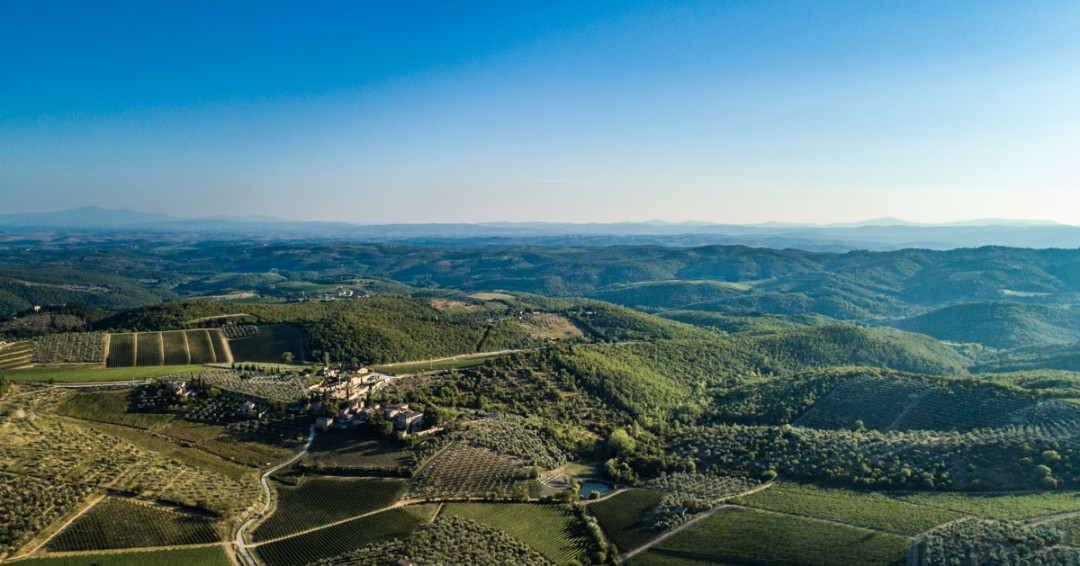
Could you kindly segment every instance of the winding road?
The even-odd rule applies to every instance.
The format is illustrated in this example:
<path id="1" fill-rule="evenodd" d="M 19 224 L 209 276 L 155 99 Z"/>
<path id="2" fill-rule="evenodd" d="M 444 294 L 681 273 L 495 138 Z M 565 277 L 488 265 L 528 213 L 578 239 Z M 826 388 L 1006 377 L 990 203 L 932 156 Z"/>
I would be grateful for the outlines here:
<path id="1" fill-rule="evenodd" d="M 313 423 L 309 430 L 309 436 L 301 450 L 287 460 L 266 471 L 260 479 L 266 499 L 263 509 L 253 517 L 243 524 L 237 531 L 234 542 L 237 548 L 239 555 L 247 566 L 259 566 L 249 549 L 249 545 L 244 540 L 244 533 L 250 526 L 267 514 L 273 503 L 272 492 L 269 482 L 269 476 L 281 469 L 293 464 L 301 458 L 309 451 L 316 434 L 316 428 Z"/>

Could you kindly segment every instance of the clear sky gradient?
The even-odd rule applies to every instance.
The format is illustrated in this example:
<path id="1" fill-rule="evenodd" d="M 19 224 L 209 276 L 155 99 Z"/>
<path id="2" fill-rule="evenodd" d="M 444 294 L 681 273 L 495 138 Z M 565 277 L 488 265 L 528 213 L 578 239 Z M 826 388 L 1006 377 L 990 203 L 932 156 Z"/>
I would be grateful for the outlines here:
<path id="1" fill-rule="evenodd" d="M 93 204 L 183 215 L 232 214 L 365 222 L 587 221 L 840 222 L 888 216 L 927 223 L 987 217 L 1047 219 L 1080 225 L 1080 2 L 965 1 L 620 2 L 230 2 L 154 1 L 58 2 L 0 1 L 0 212 L 46 211 Z"/>

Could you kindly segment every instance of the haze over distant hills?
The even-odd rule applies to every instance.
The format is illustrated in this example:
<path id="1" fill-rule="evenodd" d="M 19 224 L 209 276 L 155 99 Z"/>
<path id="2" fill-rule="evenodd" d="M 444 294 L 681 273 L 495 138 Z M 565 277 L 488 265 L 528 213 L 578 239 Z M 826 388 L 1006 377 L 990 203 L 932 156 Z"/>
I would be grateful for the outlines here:
<path id="1" fill-rule="evenodd" d="M 1034 248 L 1080 248 L 1080 227 L 1040 220 L 980 219 L 941 224 L 914 223 L 894 218 L 882 218 L 859 222 L 816 225 L 773 222 L 749 225 L 659 221 L 606 223 L 517 222 L 396 224 L 359 224 L 335 222 L 289 220 L 265 216 L 240 216 L 182 217 L 124 209 L 82 207 L 56 212 L 0 214 L 0 230 L 12 233 L 40 232 L 69 234 L 75 232 L 130 234 L 140 232 L 180 234 L 192 233 L 204 238 L 237 239 L 339 239 L 452 246 L 465 245 L 593 245 L 648 244 L 678 246 L 694 246 L 714 244 L 742 244 L 761 247 L 806 249 L 815 251 L 890 250 L 909 248 L 948 249 L 991 245 Z"/>

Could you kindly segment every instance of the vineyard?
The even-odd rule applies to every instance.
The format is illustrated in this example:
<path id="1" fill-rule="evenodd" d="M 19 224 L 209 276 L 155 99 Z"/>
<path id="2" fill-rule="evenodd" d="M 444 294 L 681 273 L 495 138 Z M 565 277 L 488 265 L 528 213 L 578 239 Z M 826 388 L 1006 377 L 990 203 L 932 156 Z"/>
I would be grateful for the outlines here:
<path id="1" fill-rule="evenodd" d="M 106 362 L 107 367 L 145 367 L 149 366 L 224 363 L 232 361 L 232 353 L 220 329 L 196 329 L 179 331 L 111 334 Z"/>
<path id="2" fill-rule="evenodd" d="M 363 548 L 397 539 L 407 538 L 420 526 L 430 521 L 436 509 L 434 505 L 396 508 L 304 534 L 256 546 L 256 553 L 269 566 L 299 566 L 320 560 L 328 559 Z"/>
<path id="3" fill-rule="evenodd" d="M 893 494 L 898 500 L 908 503 L 946 510 L 964 515 L 975 515 L 992 519 L 1019 520 L 1080 510 L 1080 492 L 1070 491 L 1068 492 L 1048 492 L 1021 494 L 938 493 L 900 494 Z"/>
<path id="4" fill-rule="evenodd" d="M 97 332 L 71 333 L 51 335 L 40 338 L 35 342 L 33 352 L 33 363 L 38 364 L 63 363 L 103 363 L 105 359 L 105 350 L 106 334 Z"/>
<path id="5" fill-rule="evenodd" d="M 19 368 L 30 367 L 32 363 L 33 345 L 31 342 L 18 342 L 10 345 L 0 346 L 0 370 L 7 370 Z"/>
<path id="6" fill-rule="evenodd" d="M 861 527 L 907 535 L 913 535 L 929 530 L 935 526 L 963 517 L 963 513 L 941 508 L 898 501 L 880 494 L 832 488 L 823 488 L 802 484 L 782 483 L 749 496 L 732 499 L 732 503 L 763 509 L 808 517 L 831 520 Z"/>
<path id="7" fill-rule="evenodd" d="M 465 443 L 457 442 L 436 456 L 412 482 L 409 488 L 409 498 L 467 498 L 512 499 L 528 493 L 528 470 L 524 461 L 497 453 L 485 448 L 472 447 Z"/>
<path id="8" fill-rule="evenodd" d="M 422 530 L 408 546 L 405 552 L 417 566 L 441 566 L 453 564 L 487 565 L 512 564 L 543 566 L 553 566 L 567 562 L 553 562 L 524 542 L 502 530 L 485 525 L 477 521 L 455 516 L 443 515 L 432 526 Z"/>
<path id="9" fill-rule="evenodd" d="M 850 566 L 902 565 L 910 542 L 906 537 L 889 534 L 817 520 L 746 509 L 728 507 L 720 509 L 710 516 L 669 537 L 650 549 L 641 559 L 635 558 L 630 561 L 631 566 L 650 563 L 649 555 L 694 559 L 706 562 L 759 563 L 786 563 L 810 566 Z"/>
<path id="10" fill-rule="evenodd" d="M 106 497 L 47 543 L 46 549 L 52 552 L 82 551 L 214 543 L 222 538 L 213 522 L 205 517 L 169 510 L 150 504 L 113 497 Z"/>
<path id="11" fill-rule="evenodd" d="M 1072 479 L 1080 469 L 1080 455 L 1069 449 L 1078 434 L 1079 422 L 1057 421 L 1046 423 L 978 430 L 969 432 L 895 431 L 888 432 L 810 429 L 799 427 L 754 427 L 739 425 L 723 425 L 693 429 L 674 438 L 673 449 L 680 457 L 694 459 L 699 470 L 715 465 L 718 469 L 739 470 L 755 475 L 771 470 L 795 477 L 820 481 L 841 482 L 858 487 L 925 489 L 930 488 L 1027 489 L 1059 486 Z M 1040 459 L 1045 452 L 1058 457 L 1048 468 L 1053 474 L 1040 474 Z"/>
<path id="12" fill-rule="evenodd" d="M 407 474 L 413 464 L 411 452 L 402 448 L 396 441 L 384 437 L 372 436 L 360 436 L 354 431 L 342 431 L 330 430 L 316 436 L 310 450 L 301 461 L 302 467 L 317 470 L 367 471 L 371 473 L 382 471 Z"/>
<path id="13" fill-rule="evenodd" d="M 37 557 L 18 561 L 18 566 L 102 566 L 189 566 L 193 565 L 204 566 L 234 566 L 222 545 L 195 548 L 101 553 L 97 554 L 81 554 Z"/>
<path id="14" fill-rule="evenodd" d="M 515 504 L 452 503 L 446 505 L 440 517 L 458 517 L 486 525 L 512 535 L 540 553 L 556 564 L 566 564 L 573 560 L 587 563 L 589 554 L 595 549 L 584 524 L 572 511 L 561 505 Z"/>
<path id="15" fill-rule="evenodd" d="M 882 431 L 891 430 L 952 430 L 963 431 L 1028 422 L 1030 410 L 1037 400 L 1026 393 L 990 384 L 967 381 L 955 380 L 860 375 L 841 380 L 825 397 L 819 400 L 795 422 L 801 426 L 826 429 L 852 429 L 858 421 L 866 428 Z"/>
<path id="16" fill-rule="evenodd" d="M 298 487 L 279 486 L 277 490 L 277 505 L 273 514 L 257 527 L 252 537 L 256 542 L 278 538 L 319 526 L 387 507 L 397 501 L 405 490 L 405 482 L 401 480 L 349 479 L 319 478 L 306 478 Z"/>
<path id="17" fill-rule="evenodd" d="M 628 550 L 640 546 L 658 535 L 651 527 L 651 517 L 653 511 L 661 501 L 663 494 L 651 490 L 633 489 L 598 502 L 589 504 L 589 510 L 597 519 L 605 534 L 621 549 Z"/>
<path id="18" fill-rule="evenodd" d="M 280 362 L 283 352 L 291 352 L 297 361 L 305 360 L 304 335 L 296 326 L 283 325 L 251 326 L 235 326 L 232 331 L 226 325 L 226 333 L 231 332 L 236 336 L 231 336 L 227 334 L 229 346 L 235 360 L 239 362 L 256 362 L 273 363 Z"/>

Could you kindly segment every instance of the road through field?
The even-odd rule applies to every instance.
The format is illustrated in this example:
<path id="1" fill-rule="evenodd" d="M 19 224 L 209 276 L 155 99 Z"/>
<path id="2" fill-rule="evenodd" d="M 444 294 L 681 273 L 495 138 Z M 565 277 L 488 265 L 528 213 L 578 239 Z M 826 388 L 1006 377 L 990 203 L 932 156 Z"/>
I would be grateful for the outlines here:
<path id="1" fill-rule="evenodd" d="M 273 500 L 269 480 L 269 476 L 281 469 L 295 463 L 307 453 L 312 445 L 316 432 L 316 426 L 312 424 L 309 430 L 309 437 L 301 450 L 287 460 L 270 469 L 263 474 L 260 479 L 266 499 L 263 509 L 253 517 L 243 524 L 237 531 L 234 543 L 237 548 L 239 555 L 248 566 L 258 566 L 249 549 L 249 545 L 244 541 L 244 533 L 250 526 L 261 518 L 270 510 Z"/>
<path id="2" fill-rule="evenodd" d="M 643 545 L 629 551 L 622 555 L 619 559 L 619 564 L 625 564 L 632 557 L 652 547 L 666 539 L 684 530 L 694 524 L 712 515 L 723 508 L 732 506 L 725 503 L 717 507 L 699 514 L 685 523 L 673 529 L 662 534 Z M 774 482 L 769 482 L 755 487 L 744 492 L 730 496 L 726 499 L 751 495 L 769 488 L 776 484 Z"/>

